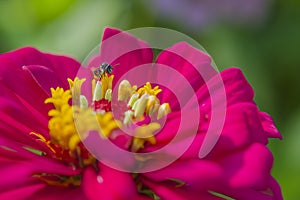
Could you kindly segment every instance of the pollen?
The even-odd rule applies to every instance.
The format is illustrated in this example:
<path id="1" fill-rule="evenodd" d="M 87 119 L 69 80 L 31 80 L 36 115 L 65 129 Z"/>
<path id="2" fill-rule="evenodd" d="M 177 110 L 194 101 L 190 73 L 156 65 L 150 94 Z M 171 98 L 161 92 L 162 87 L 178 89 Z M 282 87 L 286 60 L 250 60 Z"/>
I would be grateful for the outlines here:
<path id="1" fill-rule="evenodd" d="M 152 86 L 150 83 L 151 82 L 147 82 L 144 86 L 137 91 L 140 95 L 147 94 L 151 95 L 155 95 L 155 96 L 161 92 L 163 91 L 158 87 L 160 86 L 155 86 L 153 89 Z"/>
<path id="2" fill-rule="evenodd" d="M 171 112 L 171 109 L 169 103 L 165 103 L 161 105 L 160 106 L 158 110 L 157 120 L 158 118 L 158 120 L 165 116 Z"/>
<path id="3" fill-rule="evenodd" d="M 57 110 L 60 110 L 62 106 L 68 104 L 69 101 L 72 97 L 70 90 L 66 90 L 66 92 L 63 88 L 57 87 L 56 89 L 52 88 L 51 89 L 51 97 L 46 99 L 45 101 L 46 105 L 48 103 L 52 103 Z"/>
<path id="4" fill-rule="evenodd" d="M 58 87 L 55 89 L 51 88 L 51 97 L 46 99 L 45 102 L 46 104 L 51 103 L 54 105 L 54 109 L 52 109 L 47 113 L 51 118 L 48 123 L 49 132 L 52 142 L 59 145 L 64 149 L 68 149 L 74 151 L 78 145 L 81 141 L 77 131 L 79 127 L 75 127 L 75 121 L 77 122 L 79 121 L 85 124 L 87 129 L 92 128 L 92 123 L 87 123 L 93 120 L 90 119 L 93 117 L 90 110 L 86 109 L 87 105 L 87 101 L 85 97 L 81 95 L 81 87 L 85 79 L 74 78 L 74 81 L 68 79 L 70 90 L 65 90 L 62 88 Z M 74 96 L 79 96 L 78 100 L 80 101 L 80 108 L 77 106 L 70 106 L 69 102 L 71 98 L 74 102 Z"/>
<path id="5" fill-rule="evenodd" d="M 114 75 L 107 76 L 109 75 L 106 73 L 102 76 L 101 80 L 102 86 L 102 94 L 104 94 L 105 95 L 107 90 L 110 89 L 112 89 L 112 83 L 114 76 Z"/>
<path id="6" fill-rule="evenodd" d="M 156 140 L 154 136 L 154 132 L 158 130 L 160 128 L 160 124 L 156 123 L 149 123 L 151 124 L 141 126 L 136 128 L 132 144 L 131 149 L 133 152 L 137 152 L 140 149 L 144 148 L 144 144 L 147 142 L 151 143 L 152 145 L 156 144 Z"/>
<path id="7" fill-rule="evenodd" d="M 80 105 L 80 101 L 81 89 L 82 85 L 85 81 L 87 79 L 79 79 L 77 76 L 74 80 L 73 82 L 73 80 L 68 78 L 69 85 L 71 94 L 72 94 L 72 101 L 73 105 Z"/>
<path id="8" fill-rule="evenodd" d="M 59 102 L 55 108 L 49 111 L 48 114 L 51 118 L 48 123 L 49 132 L 52 140 L 53 142 L 58 144 L 65 149 L 69 149 L 74 150 L 74 138 L 77 138 L 77 133 L 73 118 L 73 108 L 68 103 L 68 101 L 62 97 L 67 96 L 63 94 L 71 94 L 69 90 L 61 92 L 63 93 L 59 96 L 53 95 L 44 102 L 48 103 L 52 102 L 55 106 L 56 105 L 55 102 Z M 60 88 L 56 90 L 58 91 L 62 91 L 64 89 Z M 61 99 L 57 98 L 59 97 L 63 98 Z M 73 143 L 73 145 L 70 144 Z M 72 97 L 67 97 L 70 98 Z"/>
<path id="9" fill-rule="evenodd" d="M 119 128 L 121 126 L 121 122 L 113 119 L 113 116 L 111 112 L 106 112 L 108 113 L 101 114 L 97 114 L 97 118 L 99 125 L 99 132 L 101 137 L 102 135 L 102 138 L 107 138 L 109 137 L 111 132 L 115 129 Z"/>
<path id="10" fill-rule="evenodd" d="M 132 94 L 136 91 L 137 87 L 135 86 L 131 86 L 130 82 L 127 80 L 123 80 L 120 84 L 118 90 L 118 101 L 126 101 L 124 102 L 128 101 L 128 100 Z"/>
<path id="11" fill-rule="evenodd" d="M 152 89 L 152 85 L 148 82 L 143 86 L 137 90 L 136 86 L 132 86 L 128 80 L 123 80 L 120 84 L 118 90 L 118 101 L 128 101 L 127 106 L 131 109 L 130 112 L 126 111 L 124 113 L 124 119 L 123 121 L 125 125 L 129 125 L 133 122 L 143 120 L 145 116 L 152 116 L 156 114 L 158 120 L 164 116 L 170 113 L 171 111 L 170 107 L 168 103 L 164 103 L 161 105 L 159 100 L 156 95 L 162 91 L 157 85 Z"/>

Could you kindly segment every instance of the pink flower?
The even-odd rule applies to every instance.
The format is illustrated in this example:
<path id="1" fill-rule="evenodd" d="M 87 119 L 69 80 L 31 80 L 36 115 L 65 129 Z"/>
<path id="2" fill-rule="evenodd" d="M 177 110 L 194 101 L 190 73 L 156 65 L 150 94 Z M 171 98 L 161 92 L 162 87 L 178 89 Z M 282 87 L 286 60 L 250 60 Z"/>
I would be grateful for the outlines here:
<path id="1" fill-rule="evenodd" d="M 86 82 L 92 81 L 93 95 L 83 93 L 86 88 L 90 91 L 90 85 L 84 85 L 83 80 L 74 79 L 78 74 L 80 64 L 70 58 L 42 53 L 32 48 L 24 48 L 0 56 L 0 90 L 1 94 L 0 125 L 0 177 L 2 178 L 0 186 L 0 199 L 162 199 L 221 199 L 225 196 L 237 199 L 282 199 L 280 187 L 270 173 L 273 160 L 272 154 L 266 146 L 269 138 L 281 138 L 270 116 L 265 113 L 260 112 L 253 100 L 253 91 L 239 69 L 233 68 L 225 70 L 219 74 L 213 70 L 205 71 L 209 80 L 203 78 L 191 63 L 196 63 L 201 70 L 211 69 L 211 60 L 209 56 L 185 43 L 179 43 L 161 52 L 156 60 L 156 65 L 162 64 L 171 68 L 180 74 L 187 80 L 196 96 L 196 103 L 190 95 L 182 102 L 176 99 L 174 92 L 162 85 L 155 87 L 148 83 L 139 88 L 130 85 L 131 80 L 125 81 L 122 76 L 135 67 L 153 62 L 153 51 L 146 43 L 126 34 L 121 34 L 121 40 L 113 45 L 104 43 L 121 31 L 106 28 L 103 37 L 104 42 L 101 48 L 101 56 L 95 58 L 89 63 L 90 67 L 98 66 L 103 62 L 107 62 L 114 66 L 112 74 L 100 68 L 95 69 L 93 80 L 87 78 Z M 176 161 L 161 169 L 145 173 L 134 174 L 118 171 L 99 162 L 90 154 L 80 140 L 77 133 L 86 132 L 86 127 L 93 131 L 83 142 L 98 158 L 99 148 L 105 153 L 110 151 L 97 143 L 89 143 L 106 137 L 127 151 L 143 153 L 157 150 L 167 145 L 171 146 L 167 154 L 173 156 L 187 139 L 192 142 L 186 151 Z M 218 77 L 223 80 L 226 96 L 226 109 L 225 122 L 218 141 L 214 148 L 204 158 L 199 158 L 198 154 L 209 129 L 212 115 L 212 101 L 209 86 L 213 87 L 216 98 L 223 95 Z M 169 143 L 176 135 L 181 122 L 181 114 L 200 110 L 199 124 L 196 128 L 195 138 L 189 136 L 190 127 L 186 126 L 178 133 L 181 139 L 171 144 Z M 114 104 L 112 92 L 119 81 L 119 85 L 117 106 L 129 112 L 121 113 L 122 122 L 109 115 Z M 173 76 L 163 77 L 159 70 L 153 76 L 168 80 L 178 89 L 180 95 L 185 95 L 188 89 L 180 82 L 176 82 Z M 77 126 L 75 131 L 72 112 L 77 109 L 77 103 L 81 106 L 79 111 L 85 118 L 86 126 Z M 156 123 L 150 123 L 146 121 L 152 114 L 167 121 L 157 135 L 151 134 L 161 127 Z M 126 135 L 121 128 L 135 123 L 145 124 L 142 129 L 136 128 L 133 137 Z M 87 120 L 92 113 L 101 125 L 100 131 Z M 134 49 L 119 57 L 113 58 L 129 46 Z M 146 81 L 153 74 L 146 73 L 140 78 Z M 113 161 L 122 160 L 122 157 L 111 156 Z M 184 121 L 195 121 L 192 115 Z M 147 138 L 142 140 L 139 136 L 146 133 Z M 128 166 L 135 162 L 124 160 Z M 151 160 L 142 161 L 151 166 Z M 122 107 L 122 101 L 129 104 Z M 71 97 L 73 104 L 68 104 Z M 184 54 L 184 58 L 177 55 Z"/>

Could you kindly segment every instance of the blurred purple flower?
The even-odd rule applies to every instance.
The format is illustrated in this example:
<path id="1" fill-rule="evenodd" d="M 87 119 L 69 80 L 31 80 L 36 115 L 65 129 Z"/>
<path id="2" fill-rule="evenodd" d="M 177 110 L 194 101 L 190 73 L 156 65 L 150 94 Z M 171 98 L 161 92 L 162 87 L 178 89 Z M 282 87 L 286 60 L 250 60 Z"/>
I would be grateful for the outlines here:
<path id="1" fill-rule="evenodd" d="M 217 0 L 154 0 L 150 1 L 145 2 L 148 6 L 157 16 L 162 17 L 176 21 L 183 24 L 187 27 L 198 30 L 213 24 L 221 23 L 225 22 L 226 23 L 241 24 L 245 25 L 254 24 L 258 24 L 262 23 L 265 19 L 268 13 L 271 4 L 271 0 L 225 0 L 221 1 Z"/>

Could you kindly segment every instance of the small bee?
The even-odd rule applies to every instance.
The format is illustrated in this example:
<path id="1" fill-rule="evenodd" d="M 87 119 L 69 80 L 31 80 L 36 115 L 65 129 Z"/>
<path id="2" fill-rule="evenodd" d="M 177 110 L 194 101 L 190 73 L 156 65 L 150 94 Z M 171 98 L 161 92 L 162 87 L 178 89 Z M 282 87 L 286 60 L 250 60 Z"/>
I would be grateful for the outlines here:
<path id="1" fill-rule="evenodd" d="M 93 70 L 94 76 L 98 78 L 102 78 L 105 74 L 111 74 L 113 69 L 113 66 L 105 62 L 103 62 L 99 67 Z"/>

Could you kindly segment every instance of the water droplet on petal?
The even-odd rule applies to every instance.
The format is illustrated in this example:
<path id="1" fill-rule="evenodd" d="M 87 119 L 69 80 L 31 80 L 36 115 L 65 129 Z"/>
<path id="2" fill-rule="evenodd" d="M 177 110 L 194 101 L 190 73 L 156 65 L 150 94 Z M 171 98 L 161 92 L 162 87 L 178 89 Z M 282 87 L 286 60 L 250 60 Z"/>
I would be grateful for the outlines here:
<path id="1" fill-rule="evenodd" d="M 101 184 L 102 184 L 104 180 L 103 180 L 102 176 L 98 175 L 97 178 L 98 183 Z"/>

